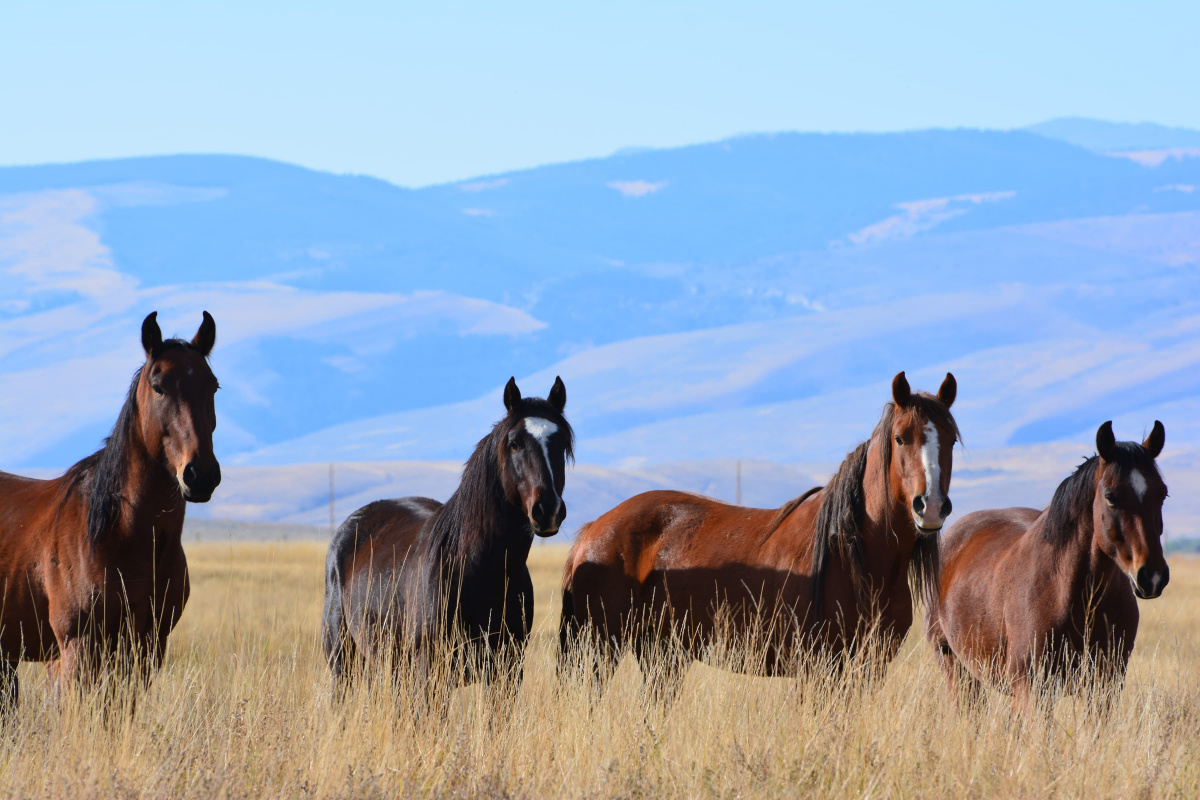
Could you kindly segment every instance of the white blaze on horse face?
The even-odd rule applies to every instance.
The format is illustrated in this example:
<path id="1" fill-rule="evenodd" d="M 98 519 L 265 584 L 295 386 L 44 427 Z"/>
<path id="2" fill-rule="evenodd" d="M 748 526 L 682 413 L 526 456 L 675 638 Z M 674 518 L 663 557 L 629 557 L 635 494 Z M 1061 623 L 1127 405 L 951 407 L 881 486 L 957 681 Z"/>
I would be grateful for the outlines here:
<path id="1" fill-rule="evenodd" d="M 925 441 L 921 448 L 920 455 L 925 474 L 926 484 L 924 498 L 924 511 L 922 522 L 926 522 L 932 513 L 934 517 L 935 524 L 940 524 L 941 503 L 940 499 L 940 477 L 939 438 L 936 426 L 931 422 L 927 422 L 924 427 Z M 936 507 L 931 500 L 935 497 L 939 498 Z M 927 524 L 923 527 L 932 527 Z"/>
<path id="2" fill-rule="evenodd" d="M 1130 475 L 1130 483 L 1140 503 L 1144 498 L 1148 485 L 1146 479 L 1138 469 L 1133 469 Z"/>
<path id="3" fill-rule="evenodd" d="M 554 482 L 553 467 L 549 457 L 548 446 L 550 438 L 558 431 L 558 425 L 544 418 L 528 417 L 523 420 L 527 431 L 539 444 L 542 450 L 553 487 Z"/>

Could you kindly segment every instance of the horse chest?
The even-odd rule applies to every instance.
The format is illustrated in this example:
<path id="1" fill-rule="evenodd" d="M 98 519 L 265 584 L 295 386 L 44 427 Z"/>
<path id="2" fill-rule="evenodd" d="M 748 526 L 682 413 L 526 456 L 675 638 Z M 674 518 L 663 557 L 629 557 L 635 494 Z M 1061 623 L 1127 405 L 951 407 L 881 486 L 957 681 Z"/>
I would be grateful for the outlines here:
<path id="1" fill-rule="evenodd" d="M 187 570 L 181 547 L 165 546 L 155 552 L 146 552 L 144 548 L 111 548 L 75 566 L 69 579 L 63 582 L 69 585 L 66 594 L 74 602 L 64 603 L 58 615 L 63 623 L 77 635 L 90 627 L 109 636 L 124 632 L 147 633 L 156 622 L 156 614 L 170 617 L 172 622 L 177 621 L 186 601 L 187 587 Z"/>

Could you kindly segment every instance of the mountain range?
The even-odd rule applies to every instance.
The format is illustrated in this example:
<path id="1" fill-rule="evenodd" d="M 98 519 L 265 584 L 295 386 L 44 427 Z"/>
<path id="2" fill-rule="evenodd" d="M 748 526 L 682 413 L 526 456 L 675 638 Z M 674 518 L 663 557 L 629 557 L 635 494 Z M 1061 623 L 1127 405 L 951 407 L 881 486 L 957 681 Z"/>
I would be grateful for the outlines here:
<path id="1" fill-rule="evenodd" d="M 969 452 L 1006 454 L 1071 444 L 1084 454 L 1099 422 L 1115 417 L 1119 436 L 1140 437 L 1156 417 L 1167 425 L 1168 443 L 1190 465 L 1200 418 L 1200 132 L 1060 119 L 1019 131 L 937 130 L 889 134 L 771 134 L 665 150 L 639 150 L 417 190 L 242 156 L 194 155 L 0 169 L 0 469 L 54 470 L 94 450 L 111 425 L 139 356 L 138 324 L 154 308 L 167 331 L 190 335 L 207 308 L 219 324 L 213 366 L 220 378 L 218 452 L 224 463 L 249 470 L 335 462 L 459 462 L 502 412 L 499 387 L 513 374 L 527 393 L 543 395 L 558 374 L 568 386 L 568 413 L 580 436 L 579 459 L 587 468 L 695 475 L 741 458 L 818 475 L 872 429 L 894 373 L 905 369 L 915 386 L 933 390 L 947 370 L 959 379 L 957 414 Z"/>

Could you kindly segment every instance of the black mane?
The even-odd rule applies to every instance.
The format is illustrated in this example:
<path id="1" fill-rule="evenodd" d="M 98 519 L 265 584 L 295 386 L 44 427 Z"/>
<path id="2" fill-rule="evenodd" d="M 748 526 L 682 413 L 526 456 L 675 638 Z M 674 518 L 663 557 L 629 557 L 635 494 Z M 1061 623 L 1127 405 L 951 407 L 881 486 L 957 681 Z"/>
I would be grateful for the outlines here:
<path id="1" fill-rule="evenodd" d="M 472 546 L 495 540 L 502 534 L 502 514 L 506 501 L 501 480 L 497 443 L 527 417 L 541 417 L 555 423 L 566 438 L 565 448 L 567 461 L 573 461 L 574 432 L 564 416 L 546 401 L 539 398 L 523 398 L 476 446 L 473 453 L 464 466 L 459 487 L 430 521 L 426 541 L 429 554 L 436 557 L 431 563 L 463 556 L 472 551 Z"/>
<path id="2" fill-rule="evenodd" d="M 863 589 L 864 557 L 863 552 L 862 525 L 865 512 L 865 497 L 863 486 L 870 443 L 875 440 L 880 450 L 880 466 L 885 493 L 891 494 L 889 472 L 892 450 L 891 431 L 896 411 L 895 404 L 889 402 L 870 438 L 850 452 L 826 488 L 818 512 L 813 543 L 811 602 L 816 611 L 822 608 L 824 582 L 830 553 L 836 551 L 849 563 L 856 589 Z M 910 565 L 910 578 L 919 594 L 936 575 L 938 569 L 936 537 L 918 538 Z M 910 405 L 941 430 L 950 432 L 956 442 L 961 442 L 960 430 L 948 408 L 932 394 L 912 393 Z M 890 506 L 885 506 L 885 523 L 890 530 Z"/>
<path id="3" fill-rule="evenodd" d="M 1044 540 L 1058 548 L 1069 543 L 1081 525 L 1090 524 L 1100 458 L 1097 454 L 1085 459 L 1073 473 L 1059 484 L 1047 509 L 1042 531 Z M 1114 461 L 1123 477 L 1135 468 L 1150 474 L 1158 475 L 1155 461 L 1140 444 L 1132 442 L 1115 442 Z"/>
<path id="4" fill-rule="evenodd" d="M 125 400 L 113 429 L 100 450 L 76 463 L 67 472 L 69 488 L 79 487 L 88 495 L 87 534 L 92 545 L 101 541 L 119 515 L 122 498 L 121 494 L 127 470 L 126 450 L 129 444 L 132 428 L 137 416 L 137 389 L 144 366 L 139 366 L 134 374 Z M 191 343 L 181 339 L 168 339 L 153 350 L 151 360 L 155 360 L 167 351 L 179 348 L 195 349 Z"/>

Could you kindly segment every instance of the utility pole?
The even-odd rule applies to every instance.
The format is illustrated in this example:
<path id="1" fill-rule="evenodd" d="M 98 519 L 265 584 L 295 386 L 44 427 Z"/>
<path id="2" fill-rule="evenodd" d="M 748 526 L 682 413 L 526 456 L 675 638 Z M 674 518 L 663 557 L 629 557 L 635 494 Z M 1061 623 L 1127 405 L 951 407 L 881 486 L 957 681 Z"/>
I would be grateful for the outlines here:
<path id="1" fill-rule="evenodd" d="M 740 459 L 736 463 L 735 501 L 735 504 L 740 506 L 742 503 L 742 463 Z"/>
<path id="2" fill-rule="evenodd" d="M 331 539 L 335 531 L 335 515 L 334 500 L 335 494 L 334 471 L 334 465 L 331 461 L 329 465 L 329 527 Z"/>

